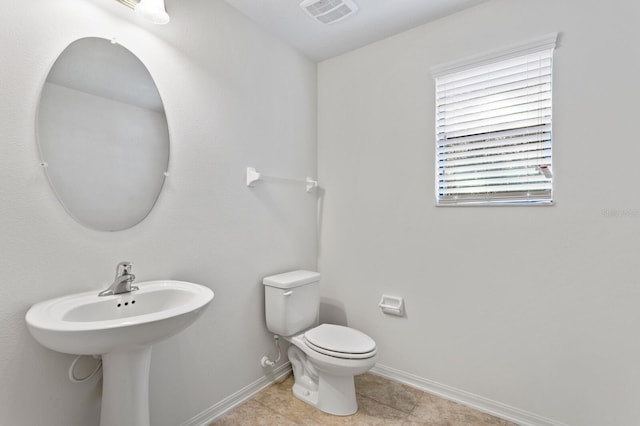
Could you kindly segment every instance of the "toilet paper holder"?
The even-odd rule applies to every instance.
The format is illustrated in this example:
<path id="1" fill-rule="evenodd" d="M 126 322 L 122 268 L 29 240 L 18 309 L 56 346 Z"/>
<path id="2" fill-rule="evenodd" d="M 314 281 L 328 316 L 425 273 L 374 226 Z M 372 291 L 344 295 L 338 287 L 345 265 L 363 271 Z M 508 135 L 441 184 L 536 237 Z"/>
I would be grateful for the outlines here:
<path id="1" fill-rule="evenodd" d="M 398 316 L 404 316 L 404 299 L 401 297 L 387 295 L 383 295 L 378 305 L 383 313 Z"/>

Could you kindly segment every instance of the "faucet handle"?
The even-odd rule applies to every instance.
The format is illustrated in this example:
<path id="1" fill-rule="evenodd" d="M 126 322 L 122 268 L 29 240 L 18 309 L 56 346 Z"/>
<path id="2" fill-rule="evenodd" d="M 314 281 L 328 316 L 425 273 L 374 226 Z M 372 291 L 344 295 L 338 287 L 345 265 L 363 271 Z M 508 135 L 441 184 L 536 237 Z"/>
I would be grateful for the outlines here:
<path id="1" fill-rule="evenodd" d="M 118 264 L 116 268 L 116 277 L 124 275 L 130 275 L 132 270 L 132 263 L 127 261 L 123 261 L 119 263 Z"/>

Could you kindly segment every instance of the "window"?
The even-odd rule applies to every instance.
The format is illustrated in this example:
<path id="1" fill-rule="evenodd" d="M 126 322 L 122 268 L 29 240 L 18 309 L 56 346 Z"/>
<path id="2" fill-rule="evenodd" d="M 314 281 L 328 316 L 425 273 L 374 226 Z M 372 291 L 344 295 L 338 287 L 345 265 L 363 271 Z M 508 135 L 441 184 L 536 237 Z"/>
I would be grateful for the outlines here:
<path id="1" fill-rule="evenodd" d="M 507 53 L 460 66 L 446 66 L 434 73 L 436 88 L 436 205 L 544 204 L 552 204 L 552 63 L 556 33 L 527 45 L 513 49 Z"/>

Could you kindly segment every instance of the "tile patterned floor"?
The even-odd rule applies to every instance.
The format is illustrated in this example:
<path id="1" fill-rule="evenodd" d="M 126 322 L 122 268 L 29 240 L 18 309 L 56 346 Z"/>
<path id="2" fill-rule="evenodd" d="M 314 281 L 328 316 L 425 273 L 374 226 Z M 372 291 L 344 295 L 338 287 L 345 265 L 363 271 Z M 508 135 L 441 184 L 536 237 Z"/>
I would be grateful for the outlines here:
<path id="1" fill-rule="evenodd" d="M 457 426 L 461 425 L 476 426 L 515 426 L 515 424 L 424 392 L 370 373 L 356 377 L 356 390 L 359 408 L 356 414 L 344 417 L 328 415 L 306 404 L 294 397 L 292 393 L 293 377 L 291 376 L 281 383 L 271 385 L 243 404 L 228 413 L 209 426 L 248 425 L 284 426 L 305 425 L 386 425 L 409 426 L 427 425 L 432 426 Z"/>

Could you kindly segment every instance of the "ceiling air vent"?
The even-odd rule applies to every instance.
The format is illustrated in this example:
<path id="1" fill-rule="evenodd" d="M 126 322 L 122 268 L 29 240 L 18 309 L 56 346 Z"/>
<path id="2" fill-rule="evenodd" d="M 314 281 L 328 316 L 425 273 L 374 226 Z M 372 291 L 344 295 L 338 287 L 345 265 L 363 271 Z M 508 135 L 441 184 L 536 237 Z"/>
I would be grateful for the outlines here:
<path id="1" fill-rule="evenodd" d="M 346 18 L 358 11 L 358 6 L 351 0 L 305 0 L 300 3 L 300 7 L 312 17 L 323 24 L 328 24 L 337 22 Z"/>

